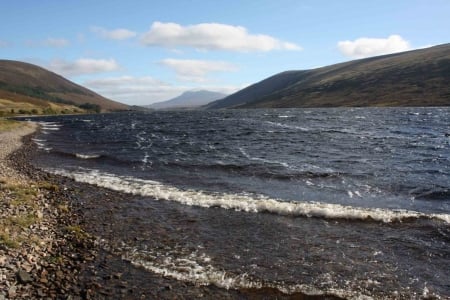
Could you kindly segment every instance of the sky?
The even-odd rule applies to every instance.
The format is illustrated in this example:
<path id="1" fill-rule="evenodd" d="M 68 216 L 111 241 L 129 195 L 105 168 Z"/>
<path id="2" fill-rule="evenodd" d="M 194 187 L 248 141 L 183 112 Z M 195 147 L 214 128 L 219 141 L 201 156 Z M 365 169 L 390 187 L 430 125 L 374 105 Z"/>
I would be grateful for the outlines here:
<path id="1" fill-rule="evenodd" d="M 46 68 L 111 99 L 131 105 L 145 105 L 173 98 L 185 91 L 205 89 L 230 94 L 282 71 L 310 69 L 361 58 L 422 48 L 450 42 L 450 0 L 375 0 L 371 1 L 351 0 L 226 0 L 163 0 L 106 0 L 26 0 L 0 0 L 2 15 L 0 31 L 0 59 L 25 61 Z"/>

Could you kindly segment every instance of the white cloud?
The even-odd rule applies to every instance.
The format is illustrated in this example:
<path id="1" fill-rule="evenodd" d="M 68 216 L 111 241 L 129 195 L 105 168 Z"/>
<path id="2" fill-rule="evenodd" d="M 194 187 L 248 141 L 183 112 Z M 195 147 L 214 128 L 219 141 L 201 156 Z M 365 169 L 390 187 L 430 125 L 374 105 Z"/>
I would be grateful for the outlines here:
<path id="1" fill-rule="evenodd" d="M 65 47 L 69 45 L 70 43 L 67 39 L 59 38 L 49 38 L 45 40 L 41 43 L 45 46 L 52 47 Z"/>
<path id="2" fill-rule="evenodd" d="M 77 60 L 72 62 L 61 60 L 54 60 L 49 63 L 46 67 L 55 72 L 56 73 L 66 76 L 74 76 L 99 73 L 115 71 L 119 69 L 119 65 L 117 63 L 114 59 L 99 59 L 81 58 Z"/>
<path id="3" fill-rule="evenodd" d="M 5 48 L 10 46 L 10 42 L 9 44 L 7 41 L 0 40 L 0 48 Z"/>
<path id="4" fill-rule="evenodd" d="M 50 37 L 44 40 L 27 40 L 23 43 L 28 47 L 32 47 L 30 48 L 39 47 L 49 47 L 60 48 L 68 46 L 70 44 L 69 40 L 62 38 L 52 38 Z"/>
<path id="5" fill-rule="evenodd" d="M 215 23 L 203 23 L 194 25 L 184 26 L 174 23 L 170 23 L 154 22 L 148 32 L 144 34 L 141 40 L 143 44 L 150 46 L 162 46 L 171 48 L 174 47 L 185 46 L 192 47 L 203 50 L 221 50 L 245 52 L 249 52 L 260 51 L 265 52 L 275 50 L 301 50 L 301 47 L 293 43 L 281 41 L 271 36 L 260 34 L 249 34 L 246 28 L 239 26 Z"/>
<path id="6" fill-rule="evenodd" d="M 179 79 L 185 81 L 203 82 L 207 81 L 206 76 L 208 73 L 215 72 L 219 72 L 236 71 L 237 67 L 234 65 L 226 62 L 220 61 L 194 60 L 177 59 L 173 59 L 169 58 L 161 61 L 161 64 L 168 67 L 172 69 L 176 72 Z"/>
<path id="7" fill-rule="evenodd" d="M 187 89 L 186 87 L 178 87 L 151 77 L 141 77 L 124 76 L 118 77 L 108 78 L 89 80 L 83 83 L 83 85 L 109 98 L 126 103 L 137 105 L 145 105 L 169 99 L 177 96 Z"/>
<path id="8" fill-rule="evenodd" d="M 148 105 L 153 103 L 167 100 L 175 97 L 186 91 L 193 90 L 208 90 L 230 94 L 246 86 L 212 86 L 208 85 L 198 86 L 176 86 L 151 77 L 141 77 L 123 76 L 121 77 L 117 77 L 89 80 L 84 82 L 83 85 L 97 92 L 102 95 L 115 100 L 133 105 Z"/>
<path id="9" fill-rule="evenodd" d="M 348 57 L 355 58 L 362 58 L 380 55 L 406 51 L 412 49 L 408 41 L 404 39 L 399 35 L 391 35 L 387 38 L 360 38 L 353 41 L 346 40 L 338 42 L 338 48 L 342 54 Z"/>
<path id="10" fill-rule="evenodd" d="M 93 26 L 92 28 L 91 26 L 91 31 L 97 34 L 103 38 L 115 40 L 123 40 L 131 38 L 136 36 L 138 34 L 137 33 L 126 29 L 118 28 L 120 29 L 109 30 L 105 29 L 105 28 Z"/>

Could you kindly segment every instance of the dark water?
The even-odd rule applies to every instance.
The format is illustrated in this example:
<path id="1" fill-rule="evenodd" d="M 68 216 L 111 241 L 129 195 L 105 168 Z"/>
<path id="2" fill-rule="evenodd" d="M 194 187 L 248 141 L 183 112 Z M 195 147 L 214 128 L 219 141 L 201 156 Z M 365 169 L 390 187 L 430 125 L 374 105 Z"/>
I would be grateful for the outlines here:
<path id="1" fill-rule="evenodd" d="M 246 110 L 137 113 L 42 118 L 42 131 L 35 141 L 41 150 L 35 164 L 47 171 L 123 193 L 120 212 L 113 220 L 122 223 L 115 229 L 122 238 L 104 242 L 104 246 L 152 272 L 181 280 L 233 289 L 248 287 L 274 287 L 288 293 L 298 291 L 314 294 L 330 293 L 346 297 L 418 298 L 432 295 L 450 297 L 450 108 L 370 109 Z"/>

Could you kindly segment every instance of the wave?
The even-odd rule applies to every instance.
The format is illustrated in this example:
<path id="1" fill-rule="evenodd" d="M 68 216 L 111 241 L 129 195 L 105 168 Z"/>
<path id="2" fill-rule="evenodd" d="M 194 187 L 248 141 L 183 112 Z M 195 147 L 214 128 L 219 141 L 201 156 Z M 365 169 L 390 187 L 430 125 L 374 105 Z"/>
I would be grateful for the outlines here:
<path id="1" fill-rule="evenodd" d="M 55 122 L 39 122 L 39 123 L 42 128 L 42 130 L 52 130 L 54 131 L 59 130 L 62 125 Z"/>
<path id="2" fill-rule="evenodd" d="M 101 156 L 102 155 L 90 154 L 83 154 L 75 153 L 75 155 L 77 158 L 86 159 L 91 159 L 100 158 Z"/>
<path id="3" fill-rule="evenodd" d="M 51 147 L 47 147 L 46 143 L 45 145 L 46 140 L 44 139 L 42 139 L 32 138 L 32 141 L 37 145 L 38 149 L 40 149 L 48 152 L 49 151 L 53 149 Z"/>
<path id="4" fill-rule="evenodd" d="M 42 142 L 40 143 L 45 142 L 47 141 L 44 139 L 42 139 L 32 138 L 32 141 L 37 142 Z"/>
<path id="5" fill-rule="evenodd" d="M 257 157 L 253 157 L 248 154 L 242 147 L 239 147 L 240 152 L 249 160 L 258 161 L 260 161 L 264 163 L 273 164 L 277 164 L 287 168 L 290 166 L 286 163 L 281 161 L 270 160 L 262 158 Z"/>
<path id="6" fill-rule="evenodd" d="M 71 178 L 76 181 L 90 184 L 121 192 L 137 195 L 153 197 L 158 200 L 174 201 L 185 205 L 202 207 L 207 208 L 216 207 L 252 213 L 268 212 L 281 215 L 315 217 L 334 219 L 361 220 L 371 220 L 385 223 L 406 221 L 412 219 L 432 219 L 450 223 L 450 214 L 428 214 L 400 209 L 395 210 L 380 208 L 366 208 L 316 202 L 291 202 L 274 199 L 261 195 L 256 195 L 245 193 L 237 194 L 217 193 L 188 189 L 182 189 L 172 186 L 166 185 L 156 181 L 140 179 L 126 176 L 118 176 L 96 170 L 76 171 L 68 171 L 57 169 L 46 169 L 47 172 Z"/>
<path id="7" fill-rule="evenodd" d="M 270 288 L 278 290 L 286 294 L 300 293 L 317 296 L 324 295 L 334 295 L 341 298 L 364 299 L 364 295 L 351 291 L 332 288 L 324 289 L 319 289 L 311 285 L 303 284 L 287 284 L 283 282 L 266 282 L 253 278 L 246 273 L 240 274 L 234 274 L 217 268 L 212 265 L 210 257 L 205 254 L 198 251 L 189 252 L 184 249 L 172 249 L 168 251 L 161 252 L 156 250 L 139 250 L 130 248 L 125 250 L 122 259 L 129 261 L 134 265 L 144 268 L 156 274 L 166 277 L 170 277 L 180 281 L 189 282 L 198 285 L 214 285 L 220 288 L 229 289 L 255 289 Z M 115 251 L 119 250 L 116 247 Z"/>
<path id="8" fill-rule="evenodd" d="M 294 125 L 290 125 L 276 122 L 268 121 L 263 122 L 265 123 L 272 126 L 286 129 L 297 130 L 305 132 L 308 132 L 312 130 L 309 128 Z"/>

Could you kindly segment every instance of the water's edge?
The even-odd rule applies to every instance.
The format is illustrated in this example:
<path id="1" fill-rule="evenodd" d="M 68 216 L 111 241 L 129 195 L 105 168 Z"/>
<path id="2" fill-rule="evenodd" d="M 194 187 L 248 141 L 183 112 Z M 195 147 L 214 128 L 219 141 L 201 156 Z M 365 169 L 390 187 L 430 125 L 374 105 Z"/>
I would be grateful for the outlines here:
<path id="1" fill-rule="evenodd" d="M 280 299 L 342 299 L 334 295 L 309 295 L 299 292 L 287 294 L 275 288 L 268 287 L 258 288 L 227 289 L 213 285 L 200 285 L 176 279 L 167 275 L 151 272 L 140 266 L 136 266 L 128 259 L 109 246 L 117 243 L 124 238 L 119 237 L 120 233 L 110 228 L 113 224 L 121 225 L 112 221 L 112 216 L 120 215 L 121 207 L 127 203 L 123 201 L 123 194 L 118 192 L 84 183 L 77 182 L 66 177 L 47 173 L 35 168 L 32 162 L 37 152 L 37 145 L 32 139 L 36 133 L 23 138 L 24 142 L 22 146 L 14 155 L 16 159 L 16 168 L 37 179 L 44 179 L 57 185 L 69 199 L 72 212 L 79 218 L 80 225 L 87 233 L 95 237 L 97 241 L 93 249 L 89 249 L 90 253 L 96 253 L 96 258 L 78 262 L 80 271 L 76 284 L 79 287 L 93 286 L 90 296 L 101 298 L 127 298 L 152 297 L 160 299 L 173 299 L 181 296 L 192 299 L 198 298 L 211 299 L 252 299 L 260 297 L 268 297 Z M 72 253 L 66 253 L 71 257 L 84 257 L 84 253 L 78 252 L 83 250 L 74 245 Z"/>

